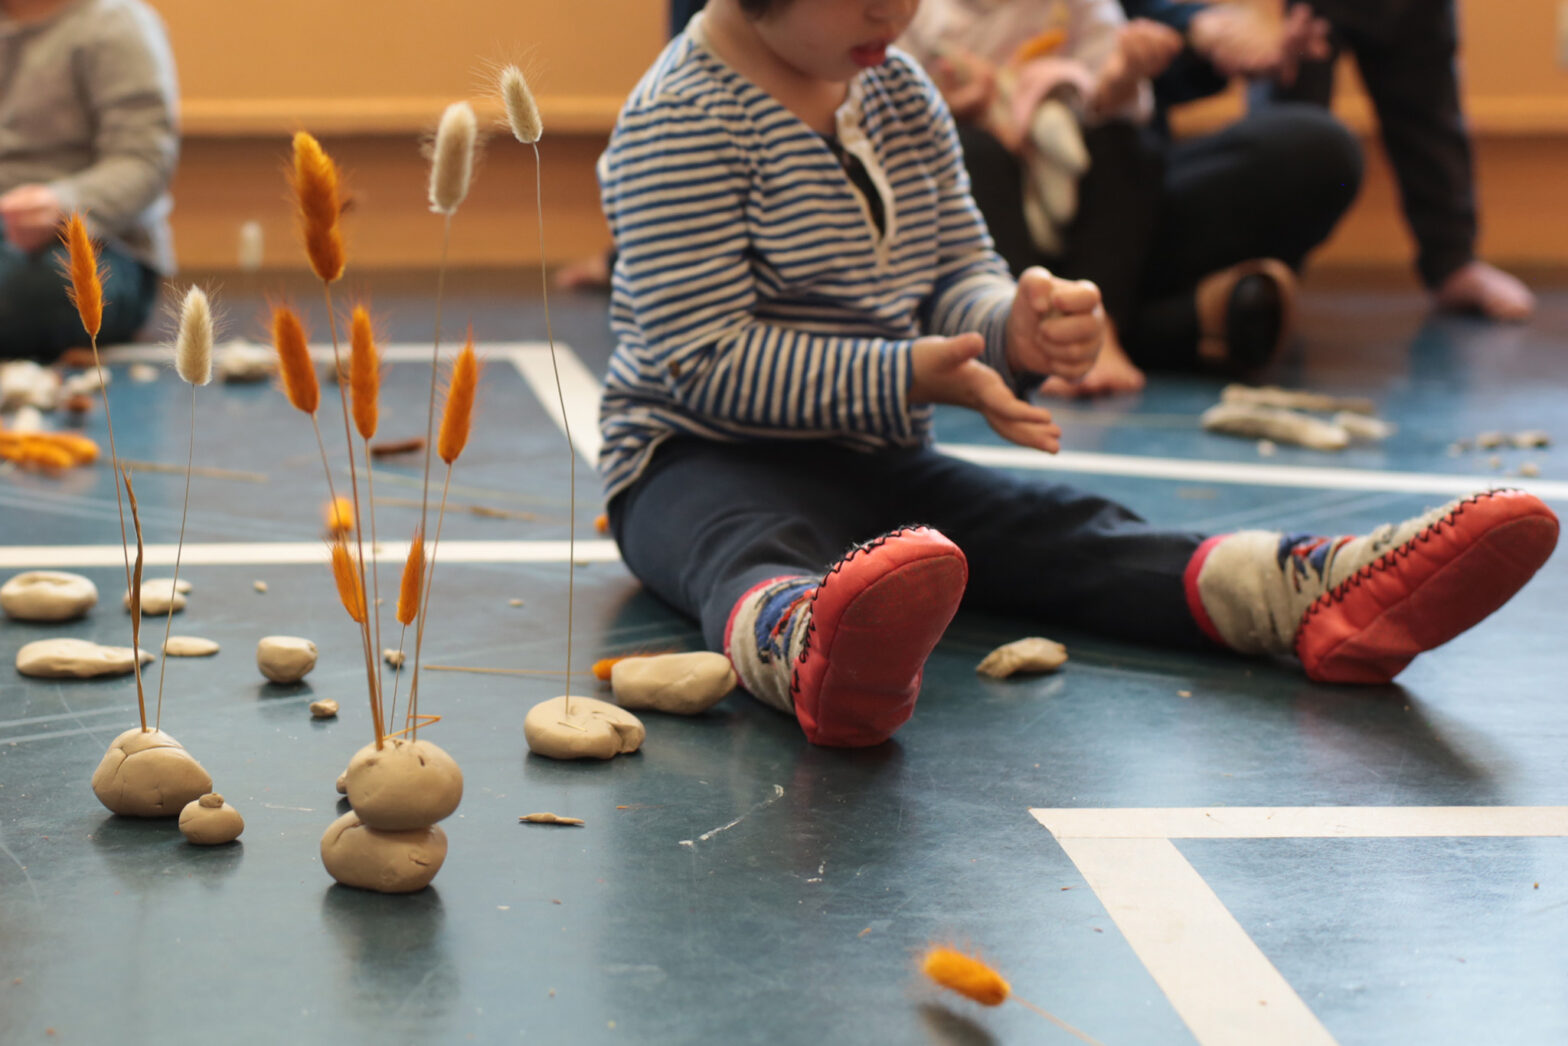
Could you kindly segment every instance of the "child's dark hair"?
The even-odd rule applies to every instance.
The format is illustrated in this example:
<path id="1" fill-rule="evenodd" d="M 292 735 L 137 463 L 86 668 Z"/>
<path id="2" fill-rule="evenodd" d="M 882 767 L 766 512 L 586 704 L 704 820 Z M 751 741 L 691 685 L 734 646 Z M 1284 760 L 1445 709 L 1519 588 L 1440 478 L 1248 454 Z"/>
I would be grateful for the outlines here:
<path id="1" fill-rule="evenodd" d="M 751 19 L 760 19 L 776 10 L 781 9 L 789 4 L 789 0 L 738 0 L 739 5 L 744 13 Z"/>

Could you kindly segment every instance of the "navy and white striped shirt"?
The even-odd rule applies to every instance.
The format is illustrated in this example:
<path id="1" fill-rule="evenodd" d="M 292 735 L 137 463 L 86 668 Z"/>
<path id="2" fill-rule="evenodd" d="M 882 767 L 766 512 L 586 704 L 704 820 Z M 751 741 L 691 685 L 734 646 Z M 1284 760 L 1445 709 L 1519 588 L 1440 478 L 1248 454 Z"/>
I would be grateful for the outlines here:
<path id="1" fill-rule="evenodd" d="M 629 97 L 599 166 L 602 203 L 618 248 L 609 315 L 618 343 L 610 362 L 601 409 L 601 472 L 610 498 L 635 481 L 659 443 L 677 433 L 724 441 L 759 439 L 829 439 L 869 451 L 929 441 L 932 407 L 908 403 L 911 343 L 922 335 L 980 331 L 986 338 L 985 361 L 1013 382 L 1004 360 L 1004 330 L 1015 288 L 972 200 L 952 120 L 936 89 L 912 60 L 898 52 L 857 76 L 836 116 L 839 145 L 861 161 L 883 201 L 883 232 L 826 141 L 776 100 L 729 67 L 701 43 L 700 20 L 671 43 Z"/>

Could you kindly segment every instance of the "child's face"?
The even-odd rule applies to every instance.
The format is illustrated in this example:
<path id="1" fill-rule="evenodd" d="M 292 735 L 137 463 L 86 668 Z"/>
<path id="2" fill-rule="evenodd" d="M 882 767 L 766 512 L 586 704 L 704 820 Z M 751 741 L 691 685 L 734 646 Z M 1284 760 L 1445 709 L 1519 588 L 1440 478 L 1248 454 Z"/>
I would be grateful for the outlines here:
<path id="1" fill-rule="evenodd" d="M 917 9 L 919 0 L 789 0 L 783 7 L 753 23 L 763 42 L 782 60 L 804 75 L 824 81 L 847 82 L 863 69 L 883 63 L 888 45 L 904 31 Z"/>

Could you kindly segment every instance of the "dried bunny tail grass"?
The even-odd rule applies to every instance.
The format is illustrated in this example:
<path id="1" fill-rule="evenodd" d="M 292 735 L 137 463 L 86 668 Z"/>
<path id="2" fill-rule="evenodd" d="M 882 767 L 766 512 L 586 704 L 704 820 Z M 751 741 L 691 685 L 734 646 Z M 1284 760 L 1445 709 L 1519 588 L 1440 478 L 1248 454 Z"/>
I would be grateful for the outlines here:
<path id="1" fill-rule="evenodd" d="M 437 444 L 438 455 L 450 467 L 463 451 L 470 434 L 473 409 L 480 369 L 480 365 L 474 351 L 472 331 L 470 327 L 466 344 L 455 360 L 446 397 Z"/>
<path id="2" fill-rule="evenodd" d="M 501 72 L 500 87 L 509 126 L 514 136 L 524 144 L 534 144 L 542 137 L 542 119 L 530 88 L 521 70 L 515 65 L 509 65 Z"/>
<path id="3" fill-rule="evenodd" d="M 366 610 L 363 590 L 353 557 L 341 535 L 331 546 L 331 563 L 338 593 L 345 610 L 353 621 L 363 624 L 366 620 Z"/>
<path id="4" fill-rule="evenodd" d="M 370 315 L 364 306 L 355 306 L 352 313 L 351 326 L 350 389 L 352 393 L 352 412 L 356 428 L 364 439 L 369 440 L 375 435 L 378 427 L 378 402 L 380 383 L 380 359 Z"/>
<path id="5" fill-rule="evenodd" d="M 314 365 L 309 352 L 307 338 L 300 318 L 293 309 L 285 305 L 275 305 L 272 314 L 272 331 L 274 346 L 278 356 L 281 379 L 286 396 L 295 408 L 307 414 L 314 414 L 319 406 L 319 385 Z"/>
<path id="6" fill-rule="evenodd" d="M 413 623 L 418 613 L 426 559 L 423 529 L 416 529 L 405 564 L 396 611 L 396 620 L 405 627 Z"/>
<path id="7" fill-rule="evenodd" d="M 997 971 L 977 958 L 948 947 L 933 946 L 926 953 L 921 962 L 922 971 L 937 984 L 985 1006 L 998 1006 L 1010 996 L 1010 985 Z"/>
<path id="8" fill-rule="evenodd" d="M 211 380 L 214 333 L 214 321 L 208 296 L 201 288 L 193 285 L 187 291 L 182 303 L 175 347 L 176 370 L 182 379 L 194 386 L 203 386 Z"/>
<path id="9" fill-rule="evenodd" d="M 472 176 L 477 129 L 477 117 L 468 102 L 457 102 L 448 106 L 441 117 L 435 140 L 429 188 L 429 200 L 432 211 L 447 215 L 454 214 L 468 193 Z"/>
<path id="10" fill-rule="evenodd" d="M 341 276 L 345 266 L 345 251 L 338 222 L 341 209 L 338 168 L 314 137 L 303 131 L 294 134 L 291 182 L 296 198 L 307 255 L 317 276 L 328 284 Z"/>
<path id="11" fill-rule="evenodd" d="M 70 284 L 70 298 L 78 313 L 86 333 L 95 340 L 101 329 L 103 310 L 102 276 L 96 251 L 88 234 L 81 212 L 72 212 L 62 233 L 62 238 L 68 249 L 67 272 Z"/>

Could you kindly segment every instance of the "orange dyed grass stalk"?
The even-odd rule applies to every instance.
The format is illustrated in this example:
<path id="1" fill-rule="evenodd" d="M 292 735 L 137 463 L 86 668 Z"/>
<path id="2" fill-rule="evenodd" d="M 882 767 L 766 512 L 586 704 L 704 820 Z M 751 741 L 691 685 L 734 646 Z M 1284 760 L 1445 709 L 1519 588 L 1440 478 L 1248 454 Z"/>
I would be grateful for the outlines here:
<path id="1" fill-rule="evenodd" d="M 478 384 L 482 366 L 474 349 L 473 331 L 470 324 L 464 347 L 455 359 L 449 379 L 436 448 L 438 455 L 447 466 L 444 479 L 434 538 L 430 550 L 415 641 L 415 656 L 408 705 L 409 724 L 417 737 L 418 699 L 423 634 L 428 616 L 428 605 L 435 567 L 435 562 L 449 493 L 453 467 L 467 444 L 471 430 Z"/>
<path id="2" fill-rule="evenodd" d="M 338 593 L 345 610 L 353 621 L 363 624 L 366 619 L 366 601 L 362 581 L 345 541 L 340 537 L 331 545 L 331 566 Z"/>
<path id="3" fill-rule="evenodd" d="M 70 285 L 70 296 L 89 339 L 100 393 L 104 408 L 111 453 L 111 462 L 115 477 L 116 502 L 122 539 L 122 555 L 128 593 L 133 590 L 129 544 L 118 477 L 121 473 L 114 434 L 105 374 L 98 351 L 98 336 L 101 329 L 103 307 L 102 276 L 98 256 L 87 231 L 81 212 L 72 212 L 61 237 L 67 248 L 67 274 Z M 146 733 L 147 728 L 140 672 L 139 654 L 134 652 L 142 730 Z M 34 451 L 35 460 L 45 457 L 58 461 L 57 455 Z M 139 624 L 133 621 L 133 638 L 139 632 Z"/>
<path id="4" fill-rule="evenodd" d="M 403 569 L 395 617 L 402 627 L 398 644 L 398 653 L 402 654 L 406 638 L 407 628 L 419 617 L 426 562 L 426 552 L 423 531 L 416 528 Z M 394 680 L 394 693 L 388 712 L 388 722 L 396 722 L 396 709 L 401 678 L 400 673 Z"/>
<path id="5" fill-rule="evenodd" d="M 339 222 L 341 207 L 338 168 L 313 136 L 302 131 L 294 135 L 291 181 L 298 209 L 298 219 L 308 258 L 316 275 L 328 284 L 341 277 L 347 261 Z"/>
<path id="6" fill-rule="evenodd" d="M 370 440 L 376 435 L 379 423 L 379 398 L 381 379 L 381 361 L 371 314 L 364 304 L 356 304 L 351 312 L 349 385 L 354 425 L 361 437 L 364 471 L 367 483 L 367 509 L 371 533 L 370 578 L 374 605 L 380 606 L 379 585 L 378 543 L 375 517 L 374 476 L 371 466 Z M 380 612 L 374 614 L 374 640 L 371 652 L 381 651 Z M 349 455 L 353 457 L 352 439 L 350 435 Z"/>
<path id="7" fill-rule="evenodd" d="M 936 984 L 982 1005 L 996 1007 L 1010 998 L 1043 1017 L 1062 1030 L 1093 1046 L 1103 1046 L 1099 1041 L 1038 1006 L 1013 994 L 1009 984 L 998 971 L 977 957 L 948 946 L 931 945 L 921 959 L 921 971 Z"/>

